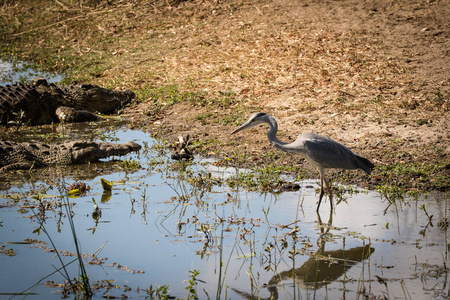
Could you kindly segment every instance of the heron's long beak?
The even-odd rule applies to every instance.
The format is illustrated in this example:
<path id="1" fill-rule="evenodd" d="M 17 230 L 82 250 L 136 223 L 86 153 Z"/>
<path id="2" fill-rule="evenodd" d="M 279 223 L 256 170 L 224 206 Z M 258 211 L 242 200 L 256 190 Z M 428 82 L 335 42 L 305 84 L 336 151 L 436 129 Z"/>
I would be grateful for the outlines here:
<path id="1" fill-rule="evenodd" d="M 248 128 L 249 122 L 246 122 L 239 127 L 232 131 L 230 134 L 231 135 L 242 130 L 244 130 Z"/>

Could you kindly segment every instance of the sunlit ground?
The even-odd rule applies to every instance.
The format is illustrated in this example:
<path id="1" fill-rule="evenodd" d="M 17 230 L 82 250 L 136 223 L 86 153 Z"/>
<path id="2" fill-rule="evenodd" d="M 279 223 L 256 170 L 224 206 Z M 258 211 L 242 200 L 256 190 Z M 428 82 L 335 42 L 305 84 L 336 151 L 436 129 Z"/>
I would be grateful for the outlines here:
<path id="1" fill-rule="evenodd" d="M 396 299 L 424 299 L 445 298 L 448 291 L 447 214 L 447 194 L 431 194 L 388 201 L 375 191 L 368 191 L 353 187 L 342 187 L 340 196 L 334 201 L 342 200 L 331 214 L 328 199 L 316 214 L 318 181 L 312 180 L 298 182 L 301 190 L 276 194 L 248 191 L 236 185 L 229 187 L 228 180 L 238 173 L 252 171 L 214 166 L 214 161 L 196 157 L 192 164 L 173 161 L 160 144 L 143 132 L 119 129 L 105 135 L 103 139 L 121 142 L 133 140 L 145 146 L 141 152 L 126 158 L 139 162 L 140 168 L 126 167 L 121 163 L 111 162 L 72 167 L 40 170 L 41 178 L 24 173 L 0 178 L 8 188 L 1 191 L 0 206 L 0 263 L 0 294 L 11 296 L 15 293 L 34 293 L 47 298 L 61 298 L 67 273 L 71 280 L 79 276 L 79 262 L 75 261 L 58 272 L 54 272 L 75 259 L 76 250 L 66 208 L 61 199 L 66 199 L 72 204 L 73 219 L 85 266 L 95 298 L 107 296 L 163 299 L 167 295 L 182 298 L 261 299 L 351 299 L 369 297 Z M 67 199 L 63 189 L 78 180 L 92 187 L 86 195 Z M 100 177 L 113 182 L 112 195 L 103 193 Z M 58 260 L 51 241 L 61 254 L 62 262 Z M 102 212 L 93 215 L 95 203 Z"/>

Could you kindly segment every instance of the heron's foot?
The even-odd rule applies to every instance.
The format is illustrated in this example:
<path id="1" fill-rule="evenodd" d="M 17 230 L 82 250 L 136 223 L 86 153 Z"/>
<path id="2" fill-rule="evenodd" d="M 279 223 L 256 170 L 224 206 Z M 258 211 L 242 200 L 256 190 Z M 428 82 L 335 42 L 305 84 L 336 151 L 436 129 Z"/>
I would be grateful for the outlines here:
<path id="1" fill-rule="evenodd" d="M 319 212 L 319 210 L 323 196 L 324 196 L 324 191 L 322 188 L 319 196 L 319 199 L 317 207 L 316 212 Z"/>

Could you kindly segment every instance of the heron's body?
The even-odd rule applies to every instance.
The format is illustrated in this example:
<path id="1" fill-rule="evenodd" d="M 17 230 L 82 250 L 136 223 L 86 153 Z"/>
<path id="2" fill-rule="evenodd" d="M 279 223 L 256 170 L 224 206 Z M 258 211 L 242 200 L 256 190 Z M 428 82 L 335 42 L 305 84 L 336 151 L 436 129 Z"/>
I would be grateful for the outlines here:
<path id="1" fill-rule="evenodd" d="M 316 167 L 332 168 L 347 169 L 361 169 L 367 173 L 370 174 L 373 165 L 366 159 L 353 152 L 345 146 L 327 137 L 313 133 L 303 133 L 297 137 L 297 139 L 292 143 L 285 145 L 286 152 L 295 153 L 299 154 Z"/>
<path id="2" fill-rule="evenodd" d="M 321 191 L 317 208 L 318 211 L 324 192 L 323 185 L 324 181 L 330 197 L 331 208 L 333 205 L 331 191 L 325 178 L 324 173 L 324 168 L 353 169 L 361 169 L 369 175 L 374 166 L 369 160 L 353 152 L 345 146 L 338 142 L 330 138 L 314 133 L 304 133 L 298 136 L 294 142 L 290 143 L 285 143 L 279 140 L 276 136 L 278 129 L 277 121 L 271 116 L 264 113 L 256 113 L 250 119 L 235 130 L 231 134 L 265 123 L 269 124 L 270 128 L 268 134 L 268 138 L 271 144 L 276 148 L 289 153 L 299 154 L 313 165 L 318 168 L 320 173 L 321 185 Z"/>

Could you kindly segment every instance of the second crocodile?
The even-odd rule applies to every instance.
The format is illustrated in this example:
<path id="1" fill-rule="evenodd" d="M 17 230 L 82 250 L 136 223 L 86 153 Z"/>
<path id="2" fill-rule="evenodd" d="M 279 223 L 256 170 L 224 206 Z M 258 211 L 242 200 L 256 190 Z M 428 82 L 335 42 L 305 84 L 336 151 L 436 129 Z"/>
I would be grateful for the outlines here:
<path id="1" fill-rule="evenodd" d="M 95 85 L 87 84 L 64 86 L 58 86 L 54 84 L 50 84 L 44 79 L 33 79 L 31 84 L 23 85 L 19 84 L 15 85 L 0 86 L 0 124 L 17 123 L 18 122 L 30 125 L 39 125 L 48 124 L 61 121 L 74 122 L 93 121 L 98 118 L 93 112 L 106 113 L 110 113 L 122 107 L 133 99 L 136 95 L 130 90 L 123 90 L 119 91 L 107 89 Z"/>

